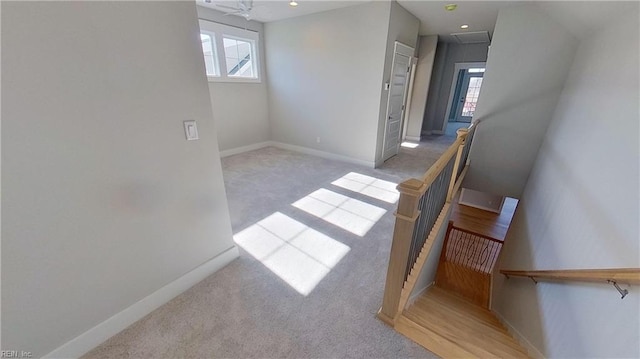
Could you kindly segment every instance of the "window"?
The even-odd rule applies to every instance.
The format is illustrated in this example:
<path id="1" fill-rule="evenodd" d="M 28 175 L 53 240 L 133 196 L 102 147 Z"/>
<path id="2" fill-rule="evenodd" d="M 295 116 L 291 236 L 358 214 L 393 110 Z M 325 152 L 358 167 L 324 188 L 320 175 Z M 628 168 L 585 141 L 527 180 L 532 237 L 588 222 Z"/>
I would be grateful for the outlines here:
<path id="1" fill-rule="evenodd" d="M 200 20 L 200 36 L 205 64 L 206 74 L 210 81 L 233 82 L 260 82 L 259 72 L 258 43 L 259 36 L 257 32 L 232 27 L 203 20 Z"/>
<path id="2" fill-rule="evenodd" d="M 224 37 L 226 38 L 223 38 L 227 70 L 227 75 L 235 77 L 246 77 L 253 78 L 254 76 L 253 72 L 252 53 L 252 44 L 246 41 Z"/>
<path id="3" fill-rule="evenodd" d="M 217 66 L 217 56 L 215 50 L 214 38 L 215 34 L 205 33 L 201 33 L 200 37 L 201 39 L 204 57 L 205 63 L 206 72 L 207 76 L 212 77 L 219 76 L 219 72 Z"/>

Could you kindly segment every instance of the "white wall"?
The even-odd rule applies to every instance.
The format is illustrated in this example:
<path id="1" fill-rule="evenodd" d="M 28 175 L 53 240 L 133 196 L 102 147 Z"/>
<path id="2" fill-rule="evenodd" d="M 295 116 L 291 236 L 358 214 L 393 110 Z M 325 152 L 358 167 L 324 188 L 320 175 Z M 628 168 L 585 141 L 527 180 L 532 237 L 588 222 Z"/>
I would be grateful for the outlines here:
<path id="1" fill-rule="evenodd" d="M 213 9 L 197 6 L 198 18 L 259 32 L 259 41 L 261 66 L 259 70 L 262 79 L 261 83 L 247 83 L 209 82 L 209 89 L 218 138 L 219 148 L 221 152 L 263 142 L 270 140 L 269 113 L 268 109 L 267 76 L 265 62 L 263 24 L 255 21 L 247 21 L 243 18 L 226 15 Z"/>
<path id="2" fill-rule="evenodd" d="M 375 157 L 381 87 L 385 56 L 389 14 L 389 4 L 384 2 L 371 2 L 359 5 L 265 24 L 266 65 L 268 74 L 269 106 L 272 140 L 336 154 L 373 164 Z M 320 136 L 320 144 L 316 141 Z"/>
<path id="3" fill-rule="evenodd" d="M 467 188 L 516 198 L 520 198 L 556 104 L 574 55 L 577 41 L 567 30 L 541 10 L 536 4 L 528 3 L 510 6 L 499 11 L 481 91 L 474 119 L 482 121 L 475 134 L 470 159 L 471 166 L 463 184 Z"/>
<path id="4" fill-rule="evenodd" d="M 639 34 L 638 3 L 626 16 L 618 19 L 611 25 L 585 37 L 580 44 L 568 77 L 511 226 L 498 267 L 505 269 L 556 269 L 640 267 L 639 220 L 639 97 Z M 607 284 L 555 283 L 540 282 L 536 286 L 529 280 L 496 276 L 494 287 L 494 308 L 547 357 L 577 357 L 640 358 L 640 290 L 638 286 L 629 288 L 630 293 L 623 301 L 612 286 Z"/>
<path id="5" fill-rule="evenodd" d="M 2 216 L 2 349 L 28 350 L 36 357 L 44 355 L 228 249 L 234 247 L 217 146 L 217 142 L 198 34 L 197 18 L 194 2 L 2 2 Z M 182 121 L 197 120 L 200 141 L 185 141 Z"/>
<path id="6" fill-rule="evenodd" d="M 420 139 L 425 111 L 427 98 L 432 75 L 438 38 L 436 34 L 429 36 L 421 36 L 419 39 L 419 46 L 417 64 L 415 74 L 413 89 L 409 111 L 407 118 L 406 135 L 408 139 L 416 141 Z"/>
<path id="7" fill-rule="evenodd" d="M 384 149 L 384 135 L 387 117 L 387 107 L 389 95 L 389 91 L 385 89 L 384 84 L 390 82 L 393 62 L 395 42 L 397 41 L 415 49 L 417 45 L 420 22 L 415 16 L 406 10 L 395 1 L 384 3 L 390 7 L 388 18 L 388 27 L 384 67 L 383 78 L 382 82 L 379 86 L 380 92 L 380 98 L 377 142 L 376 149 L 376 165 L 382 164 L 383 153 Z"/>

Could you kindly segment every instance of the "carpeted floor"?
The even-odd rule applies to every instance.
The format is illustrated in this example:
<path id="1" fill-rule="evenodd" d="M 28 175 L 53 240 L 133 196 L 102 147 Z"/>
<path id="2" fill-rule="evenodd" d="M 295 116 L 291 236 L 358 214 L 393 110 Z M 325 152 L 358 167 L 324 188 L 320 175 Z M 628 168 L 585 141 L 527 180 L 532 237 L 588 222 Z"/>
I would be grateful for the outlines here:
<path id="1" fill-rule="evenodd" d="M 375 315 L 381 304 L 394 220 L 393 188 L 395 184 L 409 177 L 421 175 L 455 137 L 441 136 L 423 143 L 416 149 L 405 149 L 379 169 L 372 169 L 269 147 L 223 159 L 223 169 L 235 240 L 239 243 L 241 255 L 238 259 L 86 354 L 85 358 L 348 358 L 430 358 L 435 356 L 376 319 Z"/>
<path id="2" fill-rule="evenodd" d="M 433 135 L 423 136 L 423 138 L 416 148 L 412 148 L 405 146 L 400 146 L 400 153 L 386 161 L 378 170 L 385 173 L 401 177 L 400 181 L 413 177 L 420 178 L 424 173 L 456 139 L 456 135 L 455 131 L 459 128 L 468 127 L 469 124 L 463 123 L 450 123 L 447 127 L 445 135 Z M 404 143 L 411 145 L 410 141 Z"/>

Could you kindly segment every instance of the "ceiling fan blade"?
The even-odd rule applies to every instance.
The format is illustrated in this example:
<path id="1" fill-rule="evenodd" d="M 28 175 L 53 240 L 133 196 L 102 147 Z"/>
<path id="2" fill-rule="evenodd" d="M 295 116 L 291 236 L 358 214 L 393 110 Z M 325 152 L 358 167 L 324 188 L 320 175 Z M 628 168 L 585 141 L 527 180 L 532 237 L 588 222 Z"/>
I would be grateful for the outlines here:
<path id="1" fill-rule="evenodd" d="M 252 9 L 253 5 L 253 0 L 238 0 L 238 7 L 244 10 L 249 11 Z"/>

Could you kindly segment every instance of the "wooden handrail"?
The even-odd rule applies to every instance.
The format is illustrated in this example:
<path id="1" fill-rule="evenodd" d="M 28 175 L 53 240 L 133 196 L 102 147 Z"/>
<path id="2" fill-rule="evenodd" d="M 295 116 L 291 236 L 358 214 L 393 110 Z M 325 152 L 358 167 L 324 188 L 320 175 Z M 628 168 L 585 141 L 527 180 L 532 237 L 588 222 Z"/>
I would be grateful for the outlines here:
<path id="1" fill-rule="evenodd" d="M 425 173 L 422 177 L 422 181 L 428 188 L 438 176 L 444 169 L 452 158 L 458 153 L 460 145 L 464 143 L 464 139 L 468 133 L 459 134 L 455 141 L 438 159 Z"/>
<path id="2" fill-rule="evenodd" d="M 614 282 L 622 284 L 635 285 L 640 284 L 640 268 L 614 268 L 612 269 L 590 269 L 568 270 L 534 270 L 530 271 L 518 270 L 500 270 L 500 273 L 508 277 L 512 276 L 523 277 L 527 277 L 532 279 L 573 281 L 592 282 L 603 283 Z"/>

